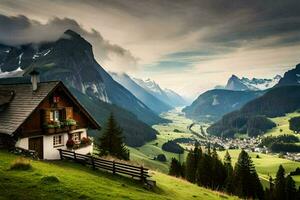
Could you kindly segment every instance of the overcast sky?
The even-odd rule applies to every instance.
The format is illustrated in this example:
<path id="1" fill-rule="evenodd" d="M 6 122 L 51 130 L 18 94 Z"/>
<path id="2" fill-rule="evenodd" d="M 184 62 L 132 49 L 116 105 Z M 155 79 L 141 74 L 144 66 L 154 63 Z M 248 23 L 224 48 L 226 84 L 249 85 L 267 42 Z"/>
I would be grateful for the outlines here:
<path id="1" fill-rule="evenodd" d="M 211 89 L 216 85 L 224 85 L 231 74 L 248 77 L 271 78 L 277 74 L 281 74 L 288 69 L 293 67 L 300 62 L 300 0 L 267 1 L 255 0 L 250 1 L 200 0 L 195 1 L 157 0 L 92 0 L 88 1 L 80 0 L 65 1 L 61 0 L 13 0 L 0 0 L 0 42 L 15 45 L 30 41 L 36 42 L 54 40 L 67 28 L 73 29 L 81 34 L 92 43 L 98 61 L 107 71 L 125 72 L 139 78 L 151 78 L 163 86 L 174 90 L 185 96 L 194 97 L 207 89 Z"/>

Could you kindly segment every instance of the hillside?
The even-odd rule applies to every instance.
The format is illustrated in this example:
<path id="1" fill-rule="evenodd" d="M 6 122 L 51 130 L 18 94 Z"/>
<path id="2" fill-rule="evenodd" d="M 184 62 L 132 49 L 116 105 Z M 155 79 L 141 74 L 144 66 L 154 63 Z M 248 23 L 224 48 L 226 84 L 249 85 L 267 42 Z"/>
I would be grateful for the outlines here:
<path id="1" fill-rule="evenodd" d="M 258 97 L 264 93 L 261 91 L 236 91 L 226 90 L 214 89 L 216 90 L 211 90 L 204 93 L 199 96 L 191 105 L 184 108 L 183 111 L 186 115 L 188 117 L 195 120 L 210 121 L 214 121 L 219 119 L 225 114 L 238 109 L 242 107 L 246 103 Z"/>
<path id="2" fill-rule="evenodd" d="M 300 83 L 300 64 L 297 64 L 295 68 L 290 70 L 286 72 L 285 73 L 283 77 L 278 83 L 276 86 L 276 87 L 288 85 L 299 85 Z"/>
<path id="3" fill-rule="evenodd" d="M 262 96 L 249 102 L 243 106 L 240 110 L 229 113 L 222 117 L 223 118 L 208 128 L 207 131 L 208 133 L 216 135 L 221 135 L 231 137 L 236 133 L 247 134 L 251 136 L 259 135 L 264 133 L 268 130 L 276 126 L 277 125 L 266 117 L 275 117 L 282 116 L 286 114 L 294 111 L 300 108 L 300 104 L 299 100 L 300 96 L 300 86 L 285 86 L 281 87 L 276 87 L 271 89 Z"/>
<path id="4" fill-rule="evenodd" d="M 96 98 L 97 101 L 101 101 L 112 104 L 115 104 L 135 114 L 138 119 L 150 125 L 164 121 L 150 109 L 120 84 L 113 80 L 111 76 L 97 62 L 94 57 L 93 52 L 92 45 L 78 34 L 71 30 L 66 30 L 58 41 L 45 43 L 37 45 L 26 44 L 18 47 L 0 45 L 0 57 L 1 75 L 9 74 L 10 75 L 22 72 L 24 73 L 33 67 L 41 73 L 41 80 L 61 80 L 70 88 L 74 88 L 92 98 Z"/>
<path id="5" fill-rule="evenodd" d="M 172 123 L 156 125 L 153 127 L 161 133 L 158 135 L 156 140 L 147 143 L 141 147 L 135 148 L 130 148 L 131 156 L 132 160 L 138 163 L 144 163 L 148 167 L 162 172 L 167 173 L 169 164 L 172 157 L 179 159 L 178 154 L 171 153 L 164 151 L 161 147 L 163 143 L 169 140 L 173 140 L 177 138 L 196 138 L 187 130 L 187 126 L 191 124 L 192 120 L 187 119 L 183 116 L 181 116 L 179 110 L 173 110 L 163 114 L 164 117 L 172 121 Z M 300 167 L 300 163 L 298 162 L 280 158 L 276 154 L 272 155 L 253 152 L 248 152 L 252 159 L 256 169 L 262 182 L 264 186 L 268 186 L 267 182 L 270 175 L 274 177 L 277 171 L 280 164 L 283 165 L 287 173 L 294 171 L 298 167 Z M 232 158 L 232 164 L 234 165 L 238 158 L 238 156 L 241 150 L 228 150 Z M 162 162 L 152 159 L 159 154 L 164 154 L 167 158 L 167 162 Z M 300 176 L 295 176 L 292 178 L 296 181 L 296 185 L 300 187 Z M 219 156 L 221 160 L 223 159 L 226 151 L 218 151 Z M 180 158 L 182 161 L 186 159 L 187 153 L 186 151 Z M 181 143 L 181 145 L 186 148 L 192 147 L 190 145 Z M 174 132 L 174 129 L 177 129 L 181 131 L 181 133 Z M 288 116 L 294 116 L 297 114 L 293 113 Z M 255 158 L 258 154 L 260 158 Z M 277 119 L 274 121 L 279 122 Z M 273 120 L 274 118 L 270 119 Z"/>
<path id="6" fill-rule="evenodd" d="M 277 124 L 277 126 L 272 129 L 268 130 L 265 135 L 270 136 L 277 136 L 285 134 L 290 134 L 295 135 L 299 137 L 300 137 L 300 135 L 299 134 L 295 134 L 292 130 L 289 129 L 289 120 L 294 117 L 299 117 L 300 115 L 300 113 L 298 112 L 294 112 L 292 113 L 287 113 L 286 115 L 278 117 L 272 118 L 269 119 L 273 121 L 273 122 Z"/>
<path id="7" fill-rule="evenodd" d="M 128 75 L 124 73 L 112 73 L 114 72 L 110 73 L 110 74 L 114 80 L 121 84 L 123 86 L 128 90 L 146 105 L 158 114 L 168 111 L 168 110 L 172 109 L 172 107 L 155 97 L 155 96 L 132 80 L 132 78 Z"/>
<path id="8" fill-rule="evenodd" d="M 131 179 L 110 174 L 99 171 L 94 171 L 84 166 L 70 162 L 64 161 L 48 162 L 44 161 L 32 161 L 33 169 L 28 171 L 17 171 L 9 170 L 10 164 L 17 156 L 0 151 L 0 184 L 1 200 L 12 199 L 25 199 L 29 200 L 38 199 L 112 199 L 158 199 L 156 200 L 165 199 L 203 199 L 211 200 L 218 199 L 238 199 L 226 195 L 196 186 L 180 179 L 175 178 L 156 172 L 152 172 L 154 178 L 157 182 L 158 188 L 153 191 L 149 191 L 143 188 L 140 183 Z M 44 182 L 40 180 L 46 176 L 54 176 L 59 179 L 59 183 Z"/>

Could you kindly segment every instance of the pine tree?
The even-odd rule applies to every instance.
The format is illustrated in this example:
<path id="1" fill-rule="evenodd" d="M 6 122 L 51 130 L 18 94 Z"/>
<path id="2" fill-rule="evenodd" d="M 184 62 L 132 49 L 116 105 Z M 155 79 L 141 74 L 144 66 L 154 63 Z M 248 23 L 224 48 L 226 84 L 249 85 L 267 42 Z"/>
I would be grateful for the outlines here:
<path id="1" fill-rule="evenodd" d="M 183 167 L 179 161 L 176 158 L 172 158 L 171 163 L 169 170 L 169 175 L 173 176 L 180 177 L 184 176 L 184 171 Z"/>
<path id="2" fill-rule="evenodd" d="M 189 152 L 189 153 L 186 160 L 186 165 L 185 169 L 186 179 L 191 182 L 194 183 L 195 183 L 196 179 L 196 175 L 197 167 L 200 162 L 202 156 L 202 152 L 201 147 L 200 148 L 197 142 L 195 145 L 195 146 L 194 150 Z"/>
<path id="3" fill-rule="evenodd" d="M 285 193 L 285 171 L 282 165 L 280 165 L 276 175 L 274 191 L 274 195 L 276 199 L 281 200 L 281 199 L 285 199 L 286 194 Z"/>
<path id="4" fill-rule="evenodd" d="M 289 174 L 286 178 L 286 182 L 285 187 L 286 198 L 284 199 L 289 200 L 295 200 L 296 198 L 297 192 L 295 184 L 295 182 Z"/>
<path id="5" fill-rule="evenodd" d="M 212 170 L 211 178 L 212 176 L 212 183 L 211 187 L 214 189 L 220 189 L 224 187 L 225 183 L 226 175 L 226 171 L 225 167 L 222 162 L 221 162 L 219 158 L 215 146 L 211 154 Z"/>
<path id="6" fill-rule="evenodd" d="M 250 156 L 249 156 L 243 149 L 239 155 L 238 160 L 235 166 L 234 171 L 234 179 L 235 191 L 234 193 L 240 197 L 247 198 L 259 198 L 259 199 L 263 198 L 263 188 L 261 184 Z"/>
<path id="7" fill-rule="evenodd" d="M 207 154 L 203 154 L 198 166 L 197 165 L 196 180 L 197 184 L 201 186 L 210 187 L 212 186 L 212 161 L 211 157 Z"/>
<path id="8" fill-rule="evenodd" d="M 106 155 L 110 155 L 116 157 L 120 159 L 129 160 L 129 151 L 125 146 L 123 139 L 124 139 L 122 135 L 123 133 L 122 129 L 120 128 L 114 118 L 113 114 L 111 114 L 107 122 L 106 127 L 103 134 L 99 139 L 99 143 L 98 147 L 100 151 L 100 156 Z"/>
<path id="9" fill-rule="evenodd" d="M 234 192 L 233 187 L 234 189 L 233 180 L 233 168 L 231 162 L 231 157 L 228 151 L 228 149 L 225 154 L 224 159 L 223 161 L 226 172 L 225 189 L 226 192 L 232 194 Z"/>

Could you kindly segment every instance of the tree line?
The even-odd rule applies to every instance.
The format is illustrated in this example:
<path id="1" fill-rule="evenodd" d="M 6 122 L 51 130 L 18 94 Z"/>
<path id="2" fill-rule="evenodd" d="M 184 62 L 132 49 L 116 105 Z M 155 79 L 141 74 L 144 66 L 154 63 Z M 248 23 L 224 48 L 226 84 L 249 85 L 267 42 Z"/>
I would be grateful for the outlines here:
<path id="1" fill-rule="evenodd" d="M 266 199 L 270 200 L 289 199 L 296 199 L 300 192 L 296 190 L 295 183 L 290 176 L 287 177 L 284 186 L 279 186 L 277 182 L 273 184 L 271 180 L 270 182 L 275 186 L 265 191 L 260 181 L 254 165 L 251 158 L 246 151 L 242 150 L 234 167 L 232 166 L 231 157 L 227 150 L 222 163 L 218 155 L 216 149 L 208 147 L 204 153 L 198 144 L 196 144 L 194 149 L 189 152 L 185 162 L 181 163 L 174 158 L 172 159 L 169 172 L 170 175 L 183 178 L 190 182 L 198 185 L 204 187 L 225 192 L 229 194 L 236 195 L 242 198 L 246 199 L 250 198 L 255 199 Z M 277 194 L 281 187 L 285 188 L 284 198 L 277 198 Z M 281 177 L 276 177 L 276 181 Z"/>

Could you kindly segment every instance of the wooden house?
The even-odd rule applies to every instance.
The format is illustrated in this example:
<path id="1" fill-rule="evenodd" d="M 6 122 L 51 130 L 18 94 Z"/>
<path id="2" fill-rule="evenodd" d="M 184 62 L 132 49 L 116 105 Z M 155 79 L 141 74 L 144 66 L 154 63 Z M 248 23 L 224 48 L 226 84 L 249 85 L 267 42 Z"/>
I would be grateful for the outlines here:
<path id="1" fill-rule="evenodd" d="M 71 93 L 62 82 L 57 81 L 43 82 L 39 82 L 38 78 L 38 74 L 33 72 L 31 75 L 31 81 L 18 82 L 8 81 L 6 83 L 0 82 L 0 148 L 10 148 L 17 147 L 29 150 L 34 150 L 40 159 L 59 159 L 59 149 L 70 149 L 79 153 L 84 154 L 91 153 L 93 149 L 92 143 L 87 134 L 88 129 L 100 129 L 100 125 L 96 121 Z"/>

